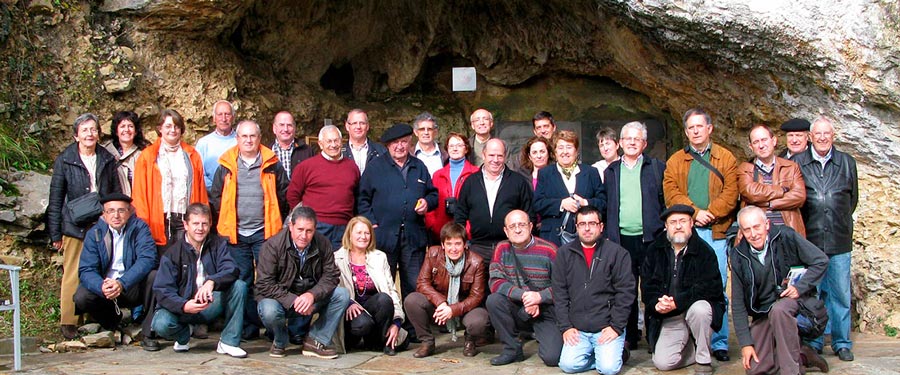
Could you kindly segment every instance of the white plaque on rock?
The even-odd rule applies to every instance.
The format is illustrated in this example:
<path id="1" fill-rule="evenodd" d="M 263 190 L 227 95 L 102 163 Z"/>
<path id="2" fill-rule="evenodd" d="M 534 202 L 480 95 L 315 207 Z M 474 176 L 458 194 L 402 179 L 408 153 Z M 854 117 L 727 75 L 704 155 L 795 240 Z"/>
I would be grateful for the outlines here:
<path id="1" fill-rule="evenodd" d="M 474 67 L 455 67 L 452 72 L 453 86 L 453 92 L 462 91 L 476 91 L 476 71 Z"/>

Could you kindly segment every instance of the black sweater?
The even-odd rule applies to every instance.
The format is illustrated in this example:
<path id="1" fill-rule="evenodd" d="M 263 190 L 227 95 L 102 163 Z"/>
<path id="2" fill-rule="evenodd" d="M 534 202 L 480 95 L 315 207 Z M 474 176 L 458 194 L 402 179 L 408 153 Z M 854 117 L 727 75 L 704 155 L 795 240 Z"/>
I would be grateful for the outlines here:
<path id="1" fill-rule="evenodd" d="M 461 188 L 459 194 L 456 214 L 454 218 L 455 222 L 464 225 L 469 222 L 472 243 L 482 245 L 490 245 L 507 239 L 503 230 L 505 217 L 510 211 L 518 209 L 527 212 L 532 219 L 534 218 L 532 210 L 532 184 L 522 176 L 506 167 L 502 173 L 502 178 L 494 205 L 493 216 L 489 208 L 485 184 L 483 170 L 473 174 L 466 179 Z"/>

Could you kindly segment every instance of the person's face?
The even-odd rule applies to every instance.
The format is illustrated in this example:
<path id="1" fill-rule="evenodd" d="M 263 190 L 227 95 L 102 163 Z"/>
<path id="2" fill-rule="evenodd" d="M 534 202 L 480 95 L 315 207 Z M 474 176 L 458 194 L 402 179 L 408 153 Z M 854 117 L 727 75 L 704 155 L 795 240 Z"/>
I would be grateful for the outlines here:
<path id="1" fill-rule="evenodd" d="M 567 167 L 573 165 L 576 159 L 577 149 L 574 145 L 574 143 L 570 142 L 561 139 L 557 141 L 555 151 L 556 159 L 562 166 Z"/>
<path id="2" fill-rule="evenodd" d="M 111 201 L 103 204 L 103 217 L 107 224 L 115 230 L 119 230 L 124 227 L 131 215 L 131 207 L 130 203 L 122 201 Z"/>
<path id="3" fill-rule="evenodd" d="M 289 225 L 289 229 L 291 233 L 291 237 L 295 245 L 300 249 L 304 249 L 309 246 L 314 236 L 316 225 L 314 221 L 302 218 L 299 218 L 296 222 Z"/>
<path id="4" fill-rule="evenodd" d="M 369 128 L 369 124 L 367 116 L 365 113 L 357 112 L 349 114 L 345 123 L 345 127 L 349 137 L 358 143 L 362 142 L 367 136 Z"/>
<path id="5" fill-rule="evenodd" d="M 405 160 L 408 156 L 409 148 L 409 144 L 411 140 L 411 136 L 406 136 L 393 140 L 388 143 L 387 147 L 393 159 L 398 161 Z"/>
<path id="6" fill-rule="evenodd" d="M 79 145 L 88 148 L 95 148 L 100 136 L 98 124 L 92 120 L 87 120 L 78 126 L 75 138 Z"/>
<path id="7" fill-rule="evenodd" d="M 633 159 L 638 157 L 645 149 L 647 145 L 646 139 L 644 139 L 641 131 L 637 129 L 627 128 L 622 134 L 622 136 L 619 141 L 619 145 L 622 149 L 625 156 Z M 606 155 L 603 155 L 603 148 L 601 145 L 601 154 L 606 160 Z"/>
<path id="8" fill-rule="evenodd" d="M 532 228 L 532 224 L 527 215 L 522 212 L 516 211 L 506 216 L 508 217 L 505 220 L 504 232 L 511 243 L 517 246 L 521 246 L 526 244 L 530 241 Z"/>
<path id="9" fill-rule="evenodd" d="M 797 131 L 793 132 L 786 132 L 786 139 L 787 147 L 791 154 L 798 154 L 807 149 L 808 143 L 809 132 L 805 131 Z"/>
<path id="10" fill-rule="evenodd" d="M 318 139 L 318 143 L 319 147 L 323 150 L 328 157 L 333 159 L 339 157 L 341 153 L 341 143 L 342 141 L 339 132 L 333 130 L 329 131 L 325 131 L 322 138 Z"/>
<path id="11" fill-rule="evenodd" d="M 261 139 L 256 127 L 248 123 L 246 123 L 238 128 L 237 135 L 240 152 L 246 155 L 255 154 L 259 151 L 259 149 Z"/>
<path id="12" fill-rule="evenodd" d="M 466 141 L 461 139 L 457 137 L 453 137 L 448 140 L 448 151 L 447 149 L 448 154 L 451 159 L 458 160 L 464 157 L 466 153 L 467 149 L 467 145 Z"/>
<path id="13" fill-rule="evenodd" d="M 371 240 L 371 233 L 367 225 L 361 222 L 357 222 L 353 227 L 351 231 L 351 241 L 352 245 L 355 250 L 365 250 L 368 246 Z"/>
<path id="14" fill-rule="evenodd" d="M 550 139 L 553 135 L 556 130 L 556 126 L 548 119 L 541 119 L 533 122 L 533 131 L 536 136 L 541 136 Z"/>
<path id="15" fill-rule="evenodd" d="M 134 123 L 130 119 L 125 119 L 120 121 L 116 128 L 116 133 L 120 143 L 126 143 L 128 144 L 133 143 L 136 132 L 136 128 Z"/>
<path id="16" fill-rule="evenodd" d="M 273 123 L 273 132 L 278 142 L 284 144 L 292 143 L 295 135 L 295 124 L 292 115 L 287 113 L 280 113 L 275 116 Z"/>
<path id="17" fill-rule="evenodd" d="M 429 120 L 418 122 L 418 125 L 414 131 L 419 143 L 424 144 L 430 144 L 434 142 L 436 131 L 436 127 L 434 122 Z"/>
<path id="18" fill-rule="evenodd" d="M 769 134 L 768 130 L 761 128 L 756 128 L 749 134 L 749 146 L 758 159 L 767 160 L 773 156 L 777 140 Z"/>
<path id="19" fill-rule="evenodd" d="M 167 116 L 164 121 L 162 125 L 160 125 L 159 130 L 162 140 L 166 143 L 171 145 L 175 145 L 181 141 L 182 133 L 181 129 L 175 125 L 173 118 L 171 116 Z"/>
<path id="20" fill-rule="evenodd" d="M 546 144 L 543 142 L 536 142 L 531 145 L 529 152 L 529 159 L 534 166 L 535 169 L 538 169 L 547 165 L 549 158 L 549 153 Z"/>
<path id="21" fill-rule="evenodd" d="M 820 155 L 826 155 L 829 151 L 832 148 L 835 134 L 833 129 L 828 124 L 816 123 L 811 127 L 810 135 L 815 151 Z"/>
<path id="22" fill-rule="evenodd" d="M 216 105 L 214 110 L 215 114 L 215 119 L 216 130 L 222 133 L 227 133 L 231 131 L 233 124 L 233 120 L 232 107 L 227 103 L 221 102 Z"/>
<path id="23" fill-rule="evenodd" d="M 472 127 L 476 134 L 484 136 L 488 136 L 493 126 L 493 122 L 492 115 L 488 111 L 481 109 L 474 111 L 470 118 L 470 123 Z"/>
<path id="24" fill-rule="evenodd" d="M 590 245 L 595 244 L 603 230 L 603 224 L 596 213 L 592 213 L 584 215 L 576 215 L 576 226 L 579 239 L 583 244 Z"/>
<path id="25" fill-rule="evenodd" d="M 668 240 L 673 244 L 680 245 L 686 244 L 692 233 L 693 220 L 691 216 L 683 213 L 676 213 L 669 215 L 665 222 L 665 226 Z"/>
<path id="26" fill-rule="evenodd" d="M 200 214 L 192 214 L 187 216 L 183 222 L 186 235 L 187 235 L 190 240 L 196 243 L 202 243 L 206 238 L 210 230 L 210 220 L 209 216 Z"/>
<path id="27" fill-rule="evenodd" d="M 744 237 L 753 248 L 760 250 L 764 248 L 769 228 L 769 222 L 765 215 L 754 213 L 750 213 L 742 216 L 742 217 L 739 223 L 740 229 Z"/>
<path id="28" fill-rule="evenodd" d="M 455 262 L 461 258 L 465 250 L 465 243 L 462 238 L 447 238 L 442 242 L 442 246 L 445 253 L 450 260 Z"/>
<path id="29" fill-rule="evenodd" d="M 484 167 L 489 173 L 496 176 L 503 170 L 505 161 L 505 151 L 502 143 L 495 141 L 491 141 L 483 148 Z"/>
<path id="30" fill-rule="evenodd" d="M 712 124 L 708 124 L 704 116 L 700 115 L 692 115 L 687 120 L 685 124 L 685 133 L 691 145 L 692 146 L 697 149 L 704 147 L 709 143 L 710 136 L 713 128 Z"/>

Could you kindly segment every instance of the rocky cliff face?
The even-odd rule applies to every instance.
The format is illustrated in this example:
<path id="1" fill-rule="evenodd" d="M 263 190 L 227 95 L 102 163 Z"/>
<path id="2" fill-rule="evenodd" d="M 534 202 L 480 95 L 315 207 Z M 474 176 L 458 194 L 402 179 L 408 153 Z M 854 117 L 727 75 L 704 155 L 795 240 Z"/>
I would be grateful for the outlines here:
<path id="1" fill-rule="evenodd" d="M 210 105 L 221 97 L 235 101 L 240 118 L 255 118 L 265 125 L 276 111 L 289 108 L 309 133 L 325 119 L 340 119 L 351 106 L 369 108 L 376 130 L 394 121 L 409 121 L 420 110 L 434 111 L 447 129 L 463 130 L 470 110 L 485 105 L 508 120 L 525 121 L 537 110 L 548 109 L 560 119 L 580 119 L 602 113 L 618 120 L 645 113 L 669 121 L 671 146 L 680 146 L 679 113 L 690 107 L 703 104 L 714 114 L 716 140 L 747 157 L 746 131 L 754 122 L 775 125 L 789 118 L 827 115 L 837 119 L 838 146 L 859 159 L 861 194 L 854 255 L 854 294 L 861 329 L 881 332 L 883 325 L 900 326 L 900 314 L 895 313 L 900 267 L 891 256 L 898 240 L 898 198 L 900 94 L 900 5 L 882 0 L 766 2 L 681 0 L 677 1 L 492 1 L 424 2 L 408 1 L 244 1 L 107 0 L 99 2 L 6 0 L 0 3 L 10 32 L 0 40 L 0 54 L 33 61 L 33 71 L 46 75 L 18 74 L 18 97 L 2 97 L 10 120 L 32 125 L 57 147 L 69 140 L 66 126 L 77 113 L 90 110 L 108 119 L 114 110 L 135 108 L 151 124 L 161 108 L 175 107 L 189 120 L 189 139 L 208 128 Z M 451 94 L 448 71 L 451 66 L 475 66 L 479 72 L 478 92 Z M 37 109 L 22 110 L 22 98 L 39 98 Z M 9 65 L 4 72 L 17 73 Z"/>

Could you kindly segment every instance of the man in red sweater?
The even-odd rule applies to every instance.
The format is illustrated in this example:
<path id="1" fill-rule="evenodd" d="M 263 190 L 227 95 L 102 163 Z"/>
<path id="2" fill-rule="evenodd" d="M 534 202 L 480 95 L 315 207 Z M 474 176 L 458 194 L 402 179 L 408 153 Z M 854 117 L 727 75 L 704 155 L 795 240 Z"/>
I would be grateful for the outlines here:
<path id="1" fill-rule="evenodd" d="M 358 168 L 354 161 L 348 158 L 344 158 L 341 149 L 342 134 L 335 125 L 323 126 L 318 135 L 318 144 L 322 152 L 302 162 L 295 167 L 287 193 L 287 202 L 293 209 L 299 202 L 314 210 L 318 219 L 316 230 L 330 240 L 335 250 L 341 248 L 341 240 L 348 222 L 353 215 L 355 200 L 354 194 L 359 183 L 360 175 Z"/>

